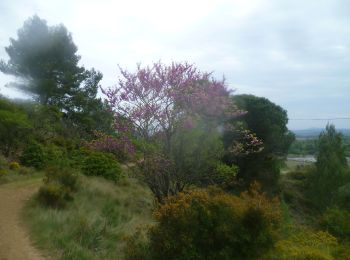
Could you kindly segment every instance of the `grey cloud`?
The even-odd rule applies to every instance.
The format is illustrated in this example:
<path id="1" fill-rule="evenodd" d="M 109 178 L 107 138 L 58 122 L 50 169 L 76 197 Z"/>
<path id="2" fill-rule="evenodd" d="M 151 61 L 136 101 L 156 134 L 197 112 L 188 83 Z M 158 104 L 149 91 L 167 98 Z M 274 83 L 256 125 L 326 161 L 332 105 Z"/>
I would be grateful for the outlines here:
<path id="1" fill-rule="evenodd" d="M 215 71 L 214 75 L 220 77 L 225 74 L 228 84 L 240 93 L 246 92 L 266 97 L 286 108 L 291 119 L 299 116 L 310 117 L 333 116 L 350 114 L 350 72 L 350 2 L 346 0 L 317 0 L 312 1 L 290 0 L 262 0 L 261 4 L 243 16 L 232 1 L 219 2 L 206 15 L 188 23 L 179 30 L 166 19 L 166 14 L 172 11 L 164 4 L 151 7 L 149 16 L 156 16 L 154 20 L 146 14 L 133 13 L 131 9 L 123 10 L 122 1 L 112 6 L 113 1 L 98 2 L 89 1 L 85 4 L 92 9 L 91 14 L 95 11 L 96 17 L 83 16 L 79 18 L 84 9 L 84 2 L 78 1 L 71 5 L 70 1 L 46 1 L 40 0 L 32 1 L 28 8 L 23 9 L 24 1 L 5 1 L 0 2 L 0 21 L 4 26 L 0 28 L 0 46 L 7 46 L 9 37 L 15 36 L 16 31 L 27 17 L 36 13 L 48 20 L 51 25 L 62 21 L 72 33 L 82 58 L 82 63 L 88 67 L 95 67 L 104 73 L 104 85 L 108 86 L 114 84 L 117 78 L 117 64 L 133 69 L 136 62 L 148 63 L 159 60 L 166 62 L 176 60 L 193 62 L 202 70 Z M 291 121 L 290 128 L 299 128 L 324 125 L 326 122 Z M 108 4 L 112 10 L 107 16 L 100 12 L 108 10 Z M 6 58 L 5 52 L 0 48 L 0 58 Z M 346 126 L 350 128 L 350 121 L 342 122 L 342 127 Z M 157 25 L 158 14 L 160 22 L 163 27 Z M 181 22 L 183 18 L 179 13 L 178 18 Z M 0 75 L 0 83 L 5 81 Z M 152 0 L 150 5 L 155 4 Z"/>

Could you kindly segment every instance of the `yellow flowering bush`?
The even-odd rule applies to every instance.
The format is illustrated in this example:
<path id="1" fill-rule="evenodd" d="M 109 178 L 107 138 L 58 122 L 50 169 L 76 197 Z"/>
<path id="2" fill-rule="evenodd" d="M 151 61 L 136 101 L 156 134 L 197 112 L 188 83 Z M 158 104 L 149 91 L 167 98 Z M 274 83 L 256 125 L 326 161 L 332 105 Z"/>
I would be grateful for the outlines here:
<path id="1" fill-rule="evenodd" d="M 149 250 L 154 253 L 151 259 L 252 259 L 265 253 L 274 245 L 281 220 L 280 206 L 278 200 L 271 200 L 259 192 L 258 186 L 254 185 L 251 190 L 238 196 L 231 195 L 216 188 L 202 189 L 196 189 L 186 193 L 182 193 L 168 199 L 155 213 L 158 224 L 153 227 L 150 232 L 150 245 Z"/>
<path id="2" fill-rule="evenodd" d="M 12 162 L 9 164 L 9 168 L 12 170 L 16 170 L 20 169 L 20 166 L 18 162 Z"/>
<path id="3" fill-rule="evenodd" d="M 303 228 L 299 229 L 301 230 L 297 230 L 292 234 L 287 239 L 277 242 L 273 254 L 276 257 L 270 257 L 273 259 L 300 259 L 325 260 L 329 260 L 334 259 L 332 255 L 333 250 L 337 247 L 338 244 L 337 239 L 328 233 L 323 231 L 314 231 Z"/>

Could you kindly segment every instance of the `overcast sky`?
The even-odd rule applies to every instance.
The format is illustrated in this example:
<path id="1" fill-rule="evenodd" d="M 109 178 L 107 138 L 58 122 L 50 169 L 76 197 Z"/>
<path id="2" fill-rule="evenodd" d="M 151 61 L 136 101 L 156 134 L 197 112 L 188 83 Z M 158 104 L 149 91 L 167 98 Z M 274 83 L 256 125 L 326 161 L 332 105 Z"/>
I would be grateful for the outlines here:
<path id="1" fill-rule="evenodd" d="M 36 14 L 47 21 L 49 25 L 63 23 L 71 33 L 82 57 L 81 64 L 88 68 L 94 67 L 104 73 L 103 86 L 111 86 L 117 82 L 118 74 L 117 65 L 133 70 L 136 63 L 149 64 L 153 61 L 187 61 L 194 64 L 203 71 L 214 71 L 214 76 L 220 78 L 225 75 L 228 85 L 238 93 L 249 93 L 266 97 L 286 109 L 290 119 L 350 117 L 350 0 L 233 0 L 229 1 L 213 0 L 176 0 L 171 1 L 161 0 L 95 0 L 0 0 L 0 59 L 8 59 L 4 47 L 9 45 L 9 37 L 17 38 L 16 33 L 27 18 Z M 292 130 L 314 127 L 324 127 L 327 121 L 307 120 L 290 120 L 289 126 Z M 15 98 L 21 95 L 3 86 L 12 79 L 0 73 L 0 93 Z M 350 120 L 337 120 L 332 122 L 339 128 L 350 128 Z"/>

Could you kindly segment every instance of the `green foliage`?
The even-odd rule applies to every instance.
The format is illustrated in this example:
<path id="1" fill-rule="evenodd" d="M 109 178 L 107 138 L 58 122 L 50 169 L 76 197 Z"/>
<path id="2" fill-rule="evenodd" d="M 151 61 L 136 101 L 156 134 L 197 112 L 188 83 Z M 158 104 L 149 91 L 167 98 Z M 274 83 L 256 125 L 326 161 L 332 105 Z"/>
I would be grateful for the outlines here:
<path id="1" fill-rule="evenodd" d="M 153 259 L 151 250 L 148 239 L 148 234 L 146 229 L 145 228 L 143 229 L 139 229 L 132 235 L 126 238 L 125 257 L 126 255 L 125 259 L 130 260 L 138 260 L 142 259 L 145 260 L 149 260 Z"/>
<path id="2" fill-rule="evenodd" d="M 317 140 L 313 139 L 303 139 L 301 140 L 296 140 L 292 143 L 288 152 L 290 154 L 300 155 L 302 156 L 307 155 L 311 155 L 316 154 L 317 148 Z"/>
<path id="3" fill-rule="evenodd" d="M 304 228 L 294 230 L 294 233 L 290 235 L 287 239 L 278 241 L 276 244 L 275 248 L 270 254 L 269 259 L 281 259 L 286 260 L 290 259 L 303 260 L 307 259 L 318 260 L 333 260 L 332 252 L 335 250 L 338 244 L 336 238 L 326 232 L 309 230 Z"/>
<path id="4" fill-rule="evenodd" d="M 78 177 L 78 173 L 75 171 L 66 167 L 63 167 L 53 166 L 48 168 L 47 168 L 45 173 L 44 182 L 46 184 L 52 183 L 56 183 L 61 185 L 65 187 L 69 192 L 74 192 L 78 190 L 78 184 L 79 186 Z"/>
<path id="5" fill-rule="evenodd" d="M 40 105 L 30 102 L 15 103 L 5 99 L 0 98 L 0 151 L 7 157 L 17 158 L 23 149 L 26 150 L 28 145 L 35 142 L 41 145 L 44 150 L 45 156 L 45 160 L 50 163 L 57 159 L 57 155 L 51 154 L 59 152 L 56 150 L 62 150 L 58 153 L 63 153 L 64 156 L 67 156 L 68 151 L 75 149 L 79 146 L 81 142 L 78 138 L 79 136 L 77 126 L 72 125 L 70 121 L 64 117 L 64 113 L 60 112 L 56 106 Z"/>
<path id="6" fill-rule="evenodd" d="M 187 193 L 180 193 L 176 196 L 169 198 L 166 203 L 159 208 L 155 214 L 158 224 L 150 230 L 150 238 L 149 251 L 152 255 L 152 259 L 253 259 L 264 254 L 272 248 L 276 238 L 277 232 L 281 219 L 281 214 L 277 200 L 271 201 L 254 189 L 249 192 L 244 193 L 239 197 L 228 194 L 216 189 L 197 189 Z"/>
<path id="7" fill-rule="evenodd" d="M 43 169 L 45 165 L 45 156 L 44 149 L 41 144 L 33 141 L 27 145 L 24 149 L 22 154 L 20 158 L 21 163 L 26 166 L 33 167 L 37 169 Z"/>
<path id="8" fill-rule="evenodd" d="M 9 167 L 11 170 L 19 170 L 20 168 L 20 166 L 18 162 L 10 162 Z"/>
<path id="9" fill-rule="evenodd" d="M 242 180 L 246 183 L 250 183 L 255 180 L 256 180 L 262 183 L 264 190 L 269 191 L 267 192 L 273 193 L 279 190 L 278 187 L 278 183 L 280 176 L 280 171 L 282 163 L 279 157 L 272 155 L 264 155 L 259 153 L 257 154 L 253 154 L 249 155 L 244 158 L 237 159 L 237 163 L 239 170 L 237 177 Z"/>
<path id="10" fill-rule="evenodd" d="M 4 157 L 0 155 L 0 185 L 3 184 L 11 182 L 24 181 L 29 181 L 31 182 L 33 180 L 38 179 L 43 175 L 39 172 L 38 172 L 31 168 L 28 168 L 22 165 L 20 166 L 18 162 L 14 161 L 10 161 Z"/>
<path id="11" fill-rule="evenodd" d="M 61 147 L 57 146 L 53 144 L 49 144 L 44 147 L 45 155 L 45 161 L 47 165 L 53 165 L 62 164 L 67 160 L 67 153 L 65 149 Z"/>
<path id="12" fill-rule="evenodd" d="M 223 185 L 229 185 L 234 181 L 238 171 L 239 170 L 237 166 L 234 165 L 230 166 L 226 164 L 222 163 L 218 163 L 214 171 L 215 173 L 214 183 L 220 184 Z"/>
<path id="13" fill-rule="evenodd" d="M 0 169 L 0 177 L 5 176 L 8 174 L 8 171 L 4 169 Z"/>
<path id="14" fill-rule="evenodd" d="M 316 171 L 310 180 L 309 195 L 314 202 L 315 206 L 321 209 L 325 208 L 333 203 L 336 196 L 338 188 L 342 186 L 350 180 L 350 175 L 347 162 L 342 144 L 342 135 L 336 131 L 334 125 L 327 125 L 326 130 L 320 134 L 318 142 L 317 153 Z"/>
<path id="15" fill-rule="evenodd" d="M 350 213 L 350 182 L 349 182 L 339 188 L 336 194 L 335 199 L 335 204 L 339 206 L 339 207 L 348 210 Z"/>
<path id="16" fill-rule="evenodd" d="M 34 103 L 36 104 L 26 104 L 26 111 L 30 120 L 32 123 L 35 130 L 33 133 L 33 137 L 40 142 L 44 143 L 52 140 L 56 138 L 61 135 L 65 136 L 66 139 L 73 135 L 71 135 L 72 128 L 69 129 L 70 132 L 66 131 L 66 126 L 63 120 L 63 113 L 59 111 L 58 107 L 54 105 L 43 105 Z"/>
<path id="17" fill-rule="evenodd" d="M 0 154 L 0 168 L 5 168 L 6 167 L 8 163 L 5 157 Z"/>
<path id="18" fill-rule="evenodd" d="M 81 148 L 72 150 L 69 154 L 70 162 L 71 160 L 70 164 L 73 168 L 77 169 L 81 169 L 83 167 L 85 159 L 89 154 L 91 151 L 83 147 Z"/>
<path id="19" fill-rule="evenodd" d="M 265 98 L 251 95 L 235 95 L 233 98 L 236 105 L 241 109 L 248 112 L 243 118 L 243 122 L 247 127 L 247 128 L 257 135 L 257 137 L 263 141 L 264 145 L 264 154 L 286 155 L 291 144 L 294 139 L 294 135 L 288 130 L 287 126 L 288 120 L 287 111 Z"/>
<path id="20" fill-rule="evenodd" d="M 99 152 L 91 151 L 86 157 L 82 166 L 82 171 L 85 175 L 90 176 L 100 176 L 110 180 L 117 181 L 121 178 L 122 174 L 122 170 L 119 163 L 118 163 L 113 155 L 108 153 Z"/>
<path id="21" fill-rule="evenodd" d="M 317 169 L 314 163 L 302 167 L 298 167 L 297 169 L 293 171 L 283 175 L 280 182 L 281 186 L 282 194 L 284 199 L 289 206 L 296 222 L 307 225 L 315 229 L 315 228 L 320 229 L 319 223 L 323 213 L 326 209 L 316 202 L 320 200 L 317 198 L 317 194 L 312 194 L 313 190 L 311 188 L 315 177 L 314 176 L 318 174 Z M 331 207 L 337 205 L 335 199 L 332 199 L 329 205 Z M 325 196 L 323 193 L 318 196 Z M 331 196 L 334 194 L 329 194 L 327 195 Z"/>
<path id="22" fill-rule="evenodd" d="M 212 183 L 217 177 L 215 174 L 215 170 L 223 155 L 223 147 L 220 135 L 216 129 L 211 127 L 209 123 L 198 120 L 195 122 L 196 126 L 192 128 L 185 128 L 179 129 L 173 136 L 171 143 L 170 159 L 171 159 L 175 167 L 176 174 L 186 181 L 187 184 L 205 184 Z"/>
<path id="23" fill-rule="evenodd" d="M 59 208 L 60 208 L 64 207 L 68 198 L 63 186 L 60 185 L 56 183 L 49 183 L 40 187 L 39 191 L 38 192 L 38 199 L 41 204 L 48 207 Z"/>
<path id="24" fill-rule="evenodd" d="M 321 219 L 321 225 L 329 232 L 335 236 L 340 238 L 341 239 L 346 240 L 350 240 L 350 214 L 348 211 L 337 208 L 330 208 L 326 210 Z"/>
<path id="25" fill-rule="evenodd" d="M 348 136 L 344 136 L 343 138 L 343 142 L 345 154 L 348 157 L 350 157 L 350 137 Z"/>
<path id="26" fill-rule="evenodd" d="M 35 97 L 43 105 L 48 105 L 55 106 L 66 114 L 66 121 L 75 125 L 75 129 L 82 135 L 91 135 L 93 130 L 111 131 L 112 115 L 108 110 L 108 106 L 100 99 L 96 97 L 98 89 L 98 85 L 102 78 L 102 74 L 94 69 L 88 70 L 78 65 L 80 57 L 77 53 L 77 47 L 74 43 L 71 35 L 64 25 L 48 26 L 46 22 L 36 15 L 26 20 L 22 28 L 18 30 L 17 39 L 10 38 L 10 45 L 5 49 L 9 57 L 9 62 L 1 60 L 0 65 L 0 69 L 3 73 L 12 75 L 20 79 L 23 83 L 13 83 L 9 85 L 15 87 Z"/>
<path id="27" fill-rule="evenodd" d="M 9 156 L 12 153 L 16 152 L 21 144 L 25 142 L 29 133 L 31 129 L 31 125 L 25 112 L 18 106 L 0 97 L 0 150 L 5 156 Z"/>
<path id="28" fill-rule="evenodd" d="M 17 86 L 30 93 L 36 95 L 42 104 L 54 104 L 61 105 L 64 101 L 65 95 L 72 95 L 78 86 L 75 82 L 79 82 L 84 70 L 77 66 L 80 58 L 76 53 L 78 49 L 73 42 L 71 36 L 63 25 L 55 26 L 51 27 L 47 26 L 46 21 L 41 19 L 36 15 L 26 21 L 21 29 L 18 30 L 18 39 L 10 39 L 11 45 L 5 48 L 10 59 L 7 63 L 1 62 L 0 70 L 5 73 L 29 80 L 29 84 Z"/>
<path id="29" fill-rule="evenodd" d="M 29 227 L 33 241 L 46 251 L 50 253 L 50 258 L 66 260 L 69 259 L 102 259 L 107 260 L 124 259 L 124 250 L 126 242 L 124 238 L 134 233 L 140 225 L 147 225 L 153 223 L 151 212 L 153 201 L 153 197 L 148 188 L 133 179 L 126 179 L 125 181 L 114 184 L 101 178 L 87 178 L 82 176 L 81 187 L 74 195 L 74 200 L 63 210 L 57 210 L 54 208 L 40 206 L 38 203 L 29 203 L 27 208 L 23 211 Z"/>
<path id="30" fill-rule="evenodd" d="M 336 260 L 337 259 L 346 260 L 350 260 L 350 243 L 346 243 L 342 245 L 341 245 L 337 248 L 333 254 Z"/>
<path id="31" fill-rule="evenodd" d="M 239 168 L 237 177 L 243 180 L 248 184 L 256 180 L 260 182 L 266 190 L 272 191 L 276 188 L 282 163 L 281 159 L 286 156 L 289 148 L 294 139 L 294 135 L 287 128 L 288 119 L 286 110 L 268 100 L 268 99 L 251 95 L 236 95 L 233 99 L 238 108 L 247 112 L 240 121 L 234 120 L 230 122 L 231 126 L 225 131 L 223 139 L 226 151 L 225 160 L 227 164 L 236 164 Z M 239 156 L 229 153 L 229 149 L 237 138 L 236 131 L 237 128 L 247 129 L 256 134 L 256 137 L 263 142 L 263 150 L 257 153 L 252 153 L 243 156 Z"/>
<path id="32" fill-rule="evenodd" d="M 94 131 L 100 131 L 109 134 L 113 132 L 112 126 L 113 124 L 113 114 L 109 110 L 109 106 L 104 102 L 100 99 L 96 99 L 96 94 L 92 96 L 87 95 L 89 90 L 85 90 L 74 96 L 74 106 L 65 108 L 68 109 L 67 116 L 69 120 L 75 123 L 78 123 L 77 129 L 80 134 L 85 137 L 90 138 L 93 134 Z M 96 80 L 94 87 L 97 94 L 98 84 L 101 79 L 94 78 Z M 90 88 L 93 86 L 85 86 Z M 102 73 L 100 76 L 102 80 Z"/>
<path id="33" fill-rule="evenodd" d="M 337 132 L 334 125 L 327 125 L 325 131 L 320 134 L 317 145 L 318 145 L 317 150 L 317 163 L 316 163 L 318 170 L 331 171 L 336 170 L 340 167 L 347 168 L 347 161 L 345 155 L 344 147 L 342 141 L 342 137 L 343 137 L 341 133 Z"/>
<path id="34" fill-rule="evenodd" d="M 205 186 L 210 184 L 223 182 L 222 177 L 217 174 L 216 168 L 223 154 L 223 148 L 219 133 L 213 122 L 204 120 L 198 117 L 192 118 L 191 127 L 185 127 L 180 125 L 171 136 L 169 144 L 161 142 L 156 145 L 143 146 L 149 149 L 144 157 L 139 164 L 139 172 L 136 174 L 145 181 L 154 194 L 158 202 L 162 203 L 167 196 L 171 196 L 183 190 L 191 185 Z"/>
<path id="35" fill-rule="evenodd" d="M 52 167 L 47 169 L 45 174 L 44 181 L 44 185 L 40 187 L 38 194 L 38 199 L 41 204 L 48 207 L 59 208 L 63 208 L 67 202 L 73 199 L 73 193 L 78 190 L 78 177 L 77 173 L 67 168 L 61 167 Z"/>
<path id="36" fill-rule="evenodd" d="M 63 147 L 57 146 L 51 143 L 44 145 L 34 141 L 30 142 L 24 149 L 20 158 L 22 164 L 26 166 L 33 167 L 39 170 L 49 166 L 60 165 L 64 165 L 68 166 L 70 163 L 66 149 Z"/>

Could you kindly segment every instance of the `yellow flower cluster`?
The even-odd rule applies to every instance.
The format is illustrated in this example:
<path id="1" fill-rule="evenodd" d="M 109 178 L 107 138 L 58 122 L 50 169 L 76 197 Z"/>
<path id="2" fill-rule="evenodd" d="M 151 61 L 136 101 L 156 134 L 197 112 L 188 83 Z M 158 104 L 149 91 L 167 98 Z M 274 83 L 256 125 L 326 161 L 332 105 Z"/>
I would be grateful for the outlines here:
<path id="1" fill-rule="evenodd" d="M 16 170 L 20 169 L 20 166 L 18 162 L 12 162 L 9 164 L 9 168 L 12 170 Z"/>
<path id="2" fill-rule="evenodd" d="M 204 189 L 199 188 L 184 192 L 169 198 L 156 210 L 155 214 L 158 224 L 151 229 L 151 249 L 159 253 L 164 259 L 171 255 L 175 259 L 187 259 L 195 255 L 197 260 L 204 256 L 220 254 L 225 259 L 253 259 L 269 250 L 277 239 L 282 218 L 279 201 L 275 199 L 269 199 L 265 194 L 261 193 L 259 185 L 254 183 L 249 191 L 245 192 L 238 196 L 233 195 L 215 187 L 211 187 Z M 217 240 L 223 240 L 219 244 Z"/>
<path id="3" fill-rule="evenodd" d="M 278 255 L 279 259 L 320 259 L 329 260 L 334 259 L 332 255 L 332 251 L 336 248 L 338 244 L 337 239 L 328 233 L 321 231 L 317 231 L 317 232 L 303 228 L 302 228 L 288 238 L 288 239 L 277 242 L 275 254 Z"/>

